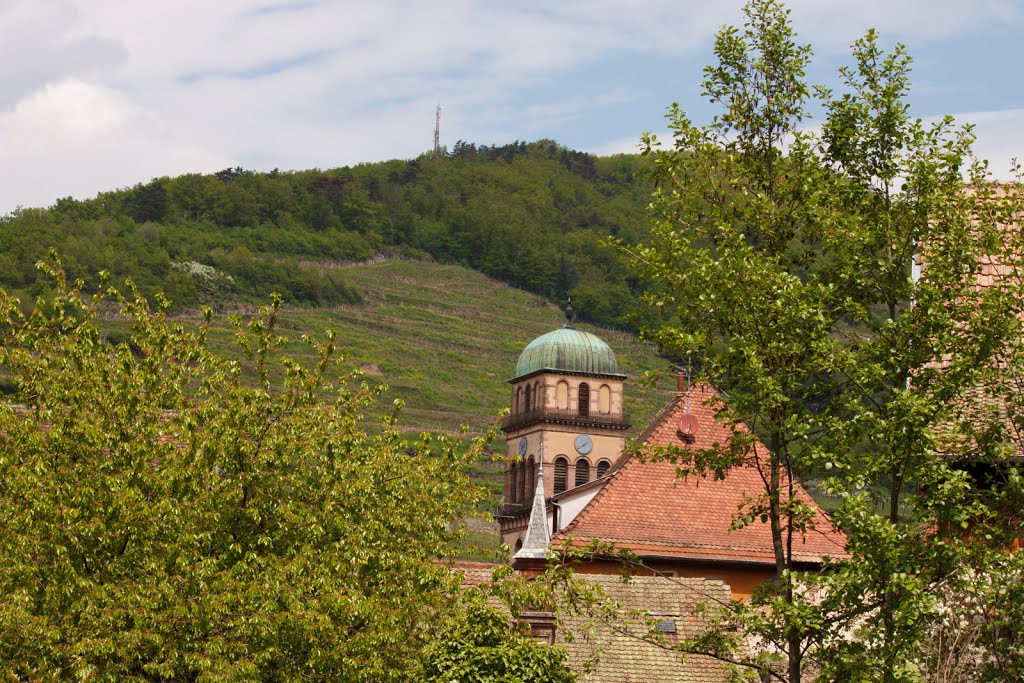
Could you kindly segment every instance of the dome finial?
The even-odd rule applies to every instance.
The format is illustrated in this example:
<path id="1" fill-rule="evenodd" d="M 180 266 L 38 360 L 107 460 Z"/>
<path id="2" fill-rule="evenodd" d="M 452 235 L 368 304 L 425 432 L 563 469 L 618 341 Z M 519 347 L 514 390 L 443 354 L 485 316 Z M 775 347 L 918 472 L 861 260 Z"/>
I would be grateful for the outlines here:
<path id="1" fill-rule="evenodd" d="M 567 301 L 567 305 L 565 311 L 566 322 L 565 327 L 573 330 L 576 317 L 576 313 L 571 304 L 571 297 L 569 297 Z"/>

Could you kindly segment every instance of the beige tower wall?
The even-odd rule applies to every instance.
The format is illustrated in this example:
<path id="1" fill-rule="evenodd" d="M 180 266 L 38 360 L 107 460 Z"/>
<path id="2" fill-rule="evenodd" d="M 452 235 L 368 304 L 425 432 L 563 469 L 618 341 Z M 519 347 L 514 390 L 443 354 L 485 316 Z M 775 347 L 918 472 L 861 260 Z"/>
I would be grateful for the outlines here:
<path id="1" fill-rule="evenodd" d="M 527 412 L 526 401 L 526 390 L 530 389 L 530 411 L 541 409 L 578 411 L 581 384 L 587 384 L 590 390 L 589 413 L 595 416 L 617 417 L 621 418 L 623 414 L 623 379 L 616 377 L 598 377 L 549 372 L 542 372 L 513 383 L 511 389 L 511 411 L 513 416 Z"/>

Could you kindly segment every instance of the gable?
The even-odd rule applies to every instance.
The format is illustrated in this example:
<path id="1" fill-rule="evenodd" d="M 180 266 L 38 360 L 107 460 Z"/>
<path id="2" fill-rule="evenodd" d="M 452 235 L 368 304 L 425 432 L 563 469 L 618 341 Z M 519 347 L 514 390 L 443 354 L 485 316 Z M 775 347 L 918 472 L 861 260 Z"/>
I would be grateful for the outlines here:
<path id="1" fill-rule="evenodd" d="M 753 464 L 736 466 L 728 470 L 723 480 L 693 476 L 678 478 L 675 464 L 665 461 L 645 462 L 629 455 L 598 494 L 565 529 L 556 534 L 553 543 L 570 542 L 575 547 L 582 547 L 595 540 L 630 549 L 642 557 L 698 562 L 775 565 L 770 526 L 757 520 L 741 528 L 733 528 L 738 512 L 745 502 L 760 495 L 763 490 L 762 473 Z M 715 419 L 714 405 L 721 399 L 710 386 L 697 384 L 688 396 L 683 391 L 660 413 L 641 436 L 642 443 L 651 446 L 674 446 L 684 449 L 704 449 L 728 442 L 730 430 Z M 844 557 L 845 538 L 799 486 L 796 493 L 815 509 L 814 528 L 794 539 L 794 560 L 800 563 L 820 565 L 826 557 Z M 692 438 L 686 439 L 680 429 L 680 419 L 689 414 L 688 423 L 694 426 Z M 765 446 L 757 442 L 756 447 L 766 454 Z"/>

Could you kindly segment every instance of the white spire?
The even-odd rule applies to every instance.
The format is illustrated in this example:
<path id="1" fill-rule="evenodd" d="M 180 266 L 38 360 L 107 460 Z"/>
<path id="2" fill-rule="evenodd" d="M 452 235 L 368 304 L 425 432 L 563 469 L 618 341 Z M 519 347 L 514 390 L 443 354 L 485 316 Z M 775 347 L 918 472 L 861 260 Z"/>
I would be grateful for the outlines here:
<path id="1" fill-rule="evenodd" d="M 538 454 L 539 466 L 537 480 L 529 522 L 521 549 L 514 554 L 514 559 L 545 559 L 551 542 L 550 530 L 547 518 L 543 474 L 543 448 L 541 447 Z"/>

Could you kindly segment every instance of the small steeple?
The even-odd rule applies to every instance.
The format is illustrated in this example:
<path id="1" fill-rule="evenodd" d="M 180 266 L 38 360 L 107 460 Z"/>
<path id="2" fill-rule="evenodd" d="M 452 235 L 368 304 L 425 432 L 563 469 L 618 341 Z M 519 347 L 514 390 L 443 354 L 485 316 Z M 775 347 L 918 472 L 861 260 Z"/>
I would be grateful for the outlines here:
<path id="1" fill-rule="evenodd" d="M 570 329 L 574 329 L 574 324 L 576 320 L 576 313 L 571 304 L 571 296 L 567 301 L 567 305 L 565 311 L 566 322 L 564 327 Z"/>
<path id="2" fill-rule="evenodd" d="M 545 559 L 551 542 L 551 535 L 547 519 L 543 472 L 543 448 L 538 454 L 539 466 L 537 481 L 531 512 L 523 544 L 519 551 L 515 553 L 514 559 Z"/>

